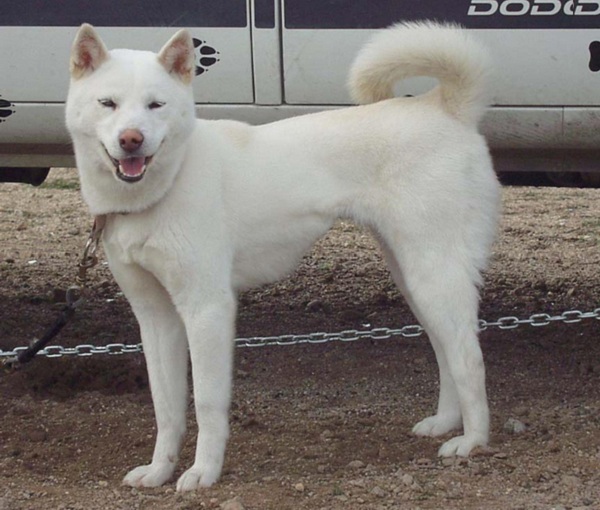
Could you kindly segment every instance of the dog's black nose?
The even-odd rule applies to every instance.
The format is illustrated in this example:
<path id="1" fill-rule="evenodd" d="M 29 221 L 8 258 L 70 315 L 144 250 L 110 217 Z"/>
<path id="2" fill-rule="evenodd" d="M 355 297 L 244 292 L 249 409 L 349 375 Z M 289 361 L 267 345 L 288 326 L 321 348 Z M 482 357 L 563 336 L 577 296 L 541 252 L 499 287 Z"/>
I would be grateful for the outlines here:
<path id="1" fill-rule="evenodd" d="M 133 129 L 127 129 L 121 133 L 119 139 L 119 143 L 122 149 L 128 152 L 133 152 L 140 148 L 144 140 L 144 136 L 139 130 Z"/>

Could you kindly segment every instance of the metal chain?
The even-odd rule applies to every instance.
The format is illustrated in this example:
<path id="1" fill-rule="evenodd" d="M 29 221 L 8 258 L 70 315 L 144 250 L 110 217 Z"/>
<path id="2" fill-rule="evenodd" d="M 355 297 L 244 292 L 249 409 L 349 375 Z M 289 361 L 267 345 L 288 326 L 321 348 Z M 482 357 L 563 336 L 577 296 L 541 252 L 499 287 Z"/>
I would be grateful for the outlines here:
<path id="1" fill-rule="evenodd" d="M 238 348 L 278 346 L 288 346 L 304 344 L 319 344 L 335 342 L 353 342 L 363 339 L 384 340 L 396 337 L 412 338 L 421 336 L 425 330 L 419 325 L 407 325 L 399 329 L 381 328 L 358 330 L 354 329 L 331 333 L 319 332 L 295 335 L 291 334 L 275 336 L 240 338 L 235 339 L 235 344 Z M 524 319 L 513 316 L 502 317 L 494 321 L 479 320 L 480 331 L 495 327 L 505 331 L 524 325 L 535 327 L 547 326 L 553 323 L 561 322 L 566 324 L 577 323 L 587 319 L 593 319 L 600 320 L 600 307 L 590 312 L 582 312 L 578 310 L 566 311 L 558 315 L 552 315 L 545 313 L 538 313 Z M 105 346 L 97 346 L 89 344 L 84 344 L 73 347 L 49 346 L 40 351 L 37 355 L 52 358 L 67 356 L 76 356 L 85 357 L 100 354 L 118 355 L 143 352 L 142 343 L 132 344 L 113 343 Z M 17 347 L 11 351 L 0 350 L 0 359 L 16 356 L 28 347 Z"/>

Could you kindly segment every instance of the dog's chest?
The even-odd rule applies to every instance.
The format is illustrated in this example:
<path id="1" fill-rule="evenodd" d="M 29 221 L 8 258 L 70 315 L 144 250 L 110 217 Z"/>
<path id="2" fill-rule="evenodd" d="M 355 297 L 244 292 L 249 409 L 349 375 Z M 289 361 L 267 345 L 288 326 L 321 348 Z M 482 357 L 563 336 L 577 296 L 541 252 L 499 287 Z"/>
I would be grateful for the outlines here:
<path id="1" fill-rule="evenodd" d="M 140 260 L 147 249 L 148 241 L 151 236 L 151 229 L 138 224 L 139 222 L 132 223 L 124 221 L 119 218 L 114 218 L 107 223 L 103 238 L 103 244 L 109 258 L 109 260 L 115 260 L 122 264 L 130 264 L 134 263 L 139 264 Z"/>

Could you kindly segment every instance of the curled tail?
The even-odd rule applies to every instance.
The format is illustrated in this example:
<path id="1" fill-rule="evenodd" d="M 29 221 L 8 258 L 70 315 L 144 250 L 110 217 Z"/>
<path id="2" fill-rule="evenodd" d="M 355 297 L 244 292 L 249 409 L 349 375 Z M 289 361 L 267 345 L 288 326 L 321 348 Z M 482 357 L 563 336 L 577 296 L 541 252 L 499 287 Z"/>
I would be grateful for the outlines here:
<path id="1" fill-rule="evenodd" d="M 412 76 L 428 76 L 440 80 L 437 90 L 442 106 L 448 113 L 466 124 L 477 124 L 483 115 L 488 104 L 485 85 L 492 68 L 489 56 L 485 48 L 473 40 L 467 32 L 456 25 L 440 24 L 428 22 L 401 23 L 377 33 L 359 53 L 350 71 L 349 88 L 352 98 L 360 105 L 393 98 L 393 87 L 396 82 Z"/>

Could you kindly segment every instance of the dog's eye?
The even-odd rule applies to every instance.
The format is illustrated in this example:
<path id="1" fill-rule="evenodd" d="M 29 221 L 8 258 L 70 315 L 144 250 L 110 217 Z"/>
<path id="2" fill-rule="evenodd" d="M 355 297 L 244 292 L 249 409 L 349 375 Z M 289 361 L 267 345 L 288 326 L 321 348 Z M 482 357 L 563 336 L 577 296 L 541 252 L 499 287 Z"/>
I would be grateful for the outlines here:
<path id="1" fill-rule="evenodd" d="M 98 102 L 104 107 L 112 109 L 116 109 L 117 106 L 115 102 L 111 99 L 107 98 L 102 98 L 104 99 L 99 99 Z"/>
<path id="2" fill-rule="evenodd" d="M 163 102 L 158 101 L 154 101 L 148 104 L 148 108 L 152 110 L 157 109 L 158 109 L 164 106 L 166 104 Z"/>

